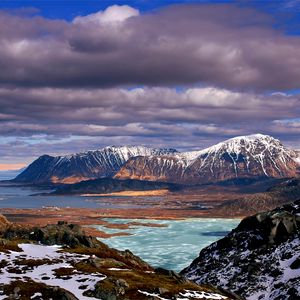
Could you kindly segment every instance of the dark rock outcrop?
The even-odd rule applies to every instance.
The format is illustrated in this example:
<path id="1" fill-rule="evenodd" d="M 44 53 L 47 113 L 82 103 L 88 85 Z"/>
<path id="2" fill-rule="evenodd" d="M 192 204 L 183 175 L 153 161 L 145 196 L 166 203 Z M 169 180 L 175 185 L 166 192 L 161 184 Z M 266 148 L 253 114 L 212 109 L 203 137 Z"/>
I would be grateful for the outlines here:
<path id="1" fill-rule="evenodd" d="M 167 189 L 165 190 L 175 191 L 181 189 L 181 186 L 176 184 L 161 182 L 134 180 L 129 179 L 127 180 L 121 180 L 109 178 L 102 178 L 100 179 L 90 180 L 84 181 L 74 184 L 64 186 L 59 188 L 55 192 L 51 193 L 56 195 L 71 194 L 102 194 L 119 192 L 124 191 L 139 191 L 158 190 Z"/>
<path id="2" fill-rule="evenodd" d="M 10 284 L 5 285 L 0 289 L 9 296 L 4 299 L 13 300 L 24 299 L 42 300 L 40 299 L 47 300 L 81 300 L 76 297 L 70 292 L 62 288 L 55 286 L 50 286 L 43 284 L 30 280 L 23 282 L 19 280 L 15 280 Z"/>
<path id="3" fill-rule="evenodd" d="M 201 251 L 199 257 L 192 262 L 192 264 L 181 272 L 185 277 L 200 284 L 210 284 L 230 290 L 248 299 L 272 300 L 283 299 L 289 299 L 291 300 L 300 299 L 300 271 L 299 267 L 300 239 L 300 199 L 292 204 L 288 204 L 270 211 L 251 216 L 242 220 L 239 226 L 224 238 L 214 243 Z"/>
<path id="4" fill-rule="evenodd" d="M 62 221 L 55 225 L 48 225 L 44 227 L 24 227 L 14 224 L 8 227 L 4 233 L 3 232 L 3 237 L 10 240 L 21 239 L 39 242 L 46 245 L 66 245 L 70 247 L 82 246 L 91 248 L 97 246 L 100 242 L 95 239 L 96 238 L 86 236 L 79 225 L 71 224 Z"/>

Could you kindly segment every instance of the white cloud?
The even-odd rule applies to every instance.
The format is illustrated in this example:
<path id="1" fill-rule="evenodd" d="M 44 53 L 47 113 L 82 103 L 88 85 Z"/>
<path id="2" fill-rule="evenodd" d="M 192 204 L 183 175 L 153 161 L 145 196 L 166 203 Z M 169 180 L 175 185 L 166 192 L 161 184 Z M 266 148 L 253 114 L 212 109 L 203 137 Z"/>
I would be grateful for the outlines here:
<path id="1" fill-rule="evenodd" d="M 188 89 L 186 92 L 186 97 L 189 102 L 194 104 L 197 105 L 201 105 L 214 106 L 219 107 L 226 106 L 226 107 L 234 105 L 237 101 L 240 101 L 241 95 L 242 94 L 223 89 L 220 89 L 209 87 L 205 88 L 196 88 Z"/>
<path id="2" fill-rule="evenodd" d="M 100 11 L 96 13 L 90 14 L 86 16 L 80 16 L 76 17 L 73 21 L 73 23 L 78 24 L 93 23 L 98 24 L 102 24 L 104 23 L 109 24 L 122 22 L 126 20 L 131 17 L 137 16 L 139 15 L 139 11 L 138 10 L 127 5 L 123 5 L 121 6 L 117 5 L 113 5 L 108 7 L 103 11 Z"/>

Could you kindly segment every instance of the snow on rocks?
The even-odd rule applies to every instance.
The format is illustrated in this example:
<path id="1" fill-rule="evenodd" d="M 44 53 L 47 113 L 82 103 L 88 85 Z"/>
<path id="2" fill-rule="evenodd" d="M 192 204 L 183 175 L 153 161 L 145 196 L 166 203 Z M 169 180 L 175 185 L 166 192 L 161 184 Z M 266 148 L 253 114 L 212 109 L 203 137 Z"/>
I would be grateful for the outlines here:
<path id="1" fill-rule="evenodd" d="M 31 244 L 20 244 L 19 246 L 22 250 L 22 252 L 17 252 L 11 251 L 8 253 L 0 253 L 0 262 L 7 262 L 0 272 L 0 285 L 8 284 L 16 280 L 26 281 L 31 279 L 36 282 L 46 284 L 50 286 L 57 286 L 71 292 L 80 300 L 91 300 L 96 298 L 87 297 L 83 296 L 83 292 L 87 290 L 94 289 L 94 285 L 99 281 L 105 279 L 106 276 L 99 273 L 95 273 L 89 274 L 77 271 L 75 268 L 73 270 L 73 265 L 90 257 L 87 255 L 82 255 L 64 252 L 60 252 L 61 248 L 60 246 L 46 246 Z M 71 272 L 66 276 L 57 276 L 56 271 L 63 268 L 65 269 L 69 268 Z M 31 265 L 29 260 L 34 260 L 39 263 Z M 0 299 L 5 299 L 7 296 L 0 295 Z M 27 261 L 29 261 L 28 265 L 21 263 Z"/>
<path id="2" fill-rule="evenodd" d="M 285 148 L 280 141 L 271 137 L 271 136 L 259 134 L 255 134 L 253 135 L 236 137 L 217 144 L 199 152 L 197 167 L 199 172 L 209 169 L 212 174 L 223 168 L 226 168 L 226 162 L 232 165 L 232 169 L 236 177 L 240 174 L 247 172 L 251 174 L 254 170 L 260 174 L 268 177 L 276 175 L 280 175 L 284 172 L 284 168 L 287 163 L 294 161 L 295 153 L 292 151 Z"/>
<path id="3" fill-rule="evenodd" d="M 174 300 L 181 300 L 200 299 L 204 299 L 219 300 L 228 299 L 228 297 L 215 293 L 211 293 L 203 291 L 199 291 L 185 290 L 184 292 L 180 292 L 178 297 L 174 298 Z M 155 299 L 166 300 L 170 300 L 172 299 L 165 298 L 156 293 L 147 293 L 149 292 L 139 290 L 140 293 L 147 296 L 151 297 L 155 297 Z"/>

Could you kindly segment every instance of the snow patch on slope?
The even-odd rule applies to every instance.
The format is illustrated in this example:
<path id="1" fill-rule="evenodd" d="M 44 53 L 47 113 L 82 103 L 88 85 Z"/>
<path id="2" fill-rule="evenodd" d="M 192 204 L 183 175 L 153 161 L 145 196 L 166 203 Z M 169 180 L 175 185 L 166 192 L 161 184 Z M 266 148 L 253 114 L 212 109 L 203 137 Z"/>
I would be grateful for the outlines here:
<path id="1" fill-rule="evenodd" d="M 19 246 L 24 252 L 20 252 L 0 253 L 0 261 L 9 262 L 6 266 L 1 268 L 0 275 L 0 285 L 7 284 L 16 280 L 21 280 L 25 282 L 29 279 L 52 286 L 58 286 L 74 294 L 78 299 L 85 300 L 92 300 L 96 298 L 82 296 L 85 290 L 94 289 L 95 284 L 99 281 L 105 279 L 105 276 L 99 273 L 87 274 L 74 270 L 71 276 L 66 276 L 56 277 L 54 269 L 65 268 L 73 268 L 72 264 L 76 263 L 89 258 L 89 255 L 82 255 L 63 252 L 58 252 L 62 248 L 59 246 L 46 246 L 30 244 L 20 244 Z M 44 264 L 30 268 L 22 266 L 17 264 L 18 260 L 29 259 L 39 260 L 48 259 L 52 262 L 46 261 Z M 8 296 L 0 295 L 0 299 L 7 299 Z M 14 273 L 14 269 L 23 271 L 19 274 L 18 272 Z M 84 290 L 79 288 L 84 285 Z"/>

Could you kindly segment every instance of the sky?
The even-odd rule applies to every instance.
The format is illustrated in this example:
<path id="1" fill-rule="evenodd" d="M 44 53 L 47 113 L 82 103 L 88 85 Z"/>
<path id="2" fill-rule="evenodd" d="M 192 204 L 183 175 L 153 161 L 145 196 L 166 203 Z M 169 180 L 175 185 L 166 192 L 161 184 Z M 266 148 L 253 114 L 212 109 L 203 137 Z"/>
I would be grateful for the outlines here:
<path id="1" fill-rule="evenodd" d="M 29 163 L 42 154 L 59 155 L 101 148 L 110 145 L 145 145 L 157 147 L 171 147 L 181 150 L 201 149 L 235 136 L 258 133 L 267 134 L 279 139 L 290 148 L 300 149 L 300 1 L 185 1 L 181 0 L 83 1 L 42 1 L 20 1 L 0 0 L 0 169 L 12 169 Z"/>

